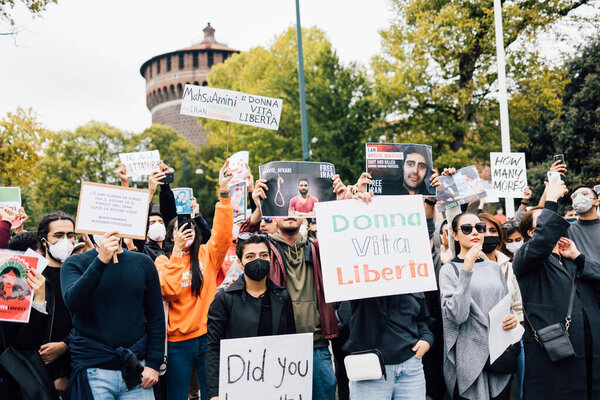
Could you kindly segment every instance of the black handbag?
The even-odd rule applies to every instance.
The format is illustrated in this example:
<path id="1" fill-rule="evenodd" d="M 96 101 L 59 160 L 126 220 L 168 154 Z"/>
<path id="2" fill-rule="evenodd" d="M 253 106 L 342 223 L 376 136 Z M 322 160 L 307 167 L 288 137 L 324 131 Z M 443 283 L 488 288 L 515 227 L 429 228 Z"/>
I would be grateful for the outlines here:
<path id="1" fill-rule="evenodd" d="M 573 276 L 567 314 L 565 318 L 565 324 L 557 323 L 550 325 L 536 331 L 524 310 L 524 314 L 532 332 L 534 338 L 542 347 L 550 359 L 553 363 L 572 358 L 576 356 L 574 349 L 570 340 L 568 331 L 570 326 L 572 313 L 576 291 L 576 272 Z"/>
<path id="2" fill-rule="evenodd" d="M 500 357 L 499 357 L 491 364 L 489 364 L 489 358 L 484 370 L 492 373 L 501 374 L 512 374 L 516 372 L 518 368 L 518 358 L 520 354 L 521 350 L 521 343 L 519 342 L 509 346 Z"/>

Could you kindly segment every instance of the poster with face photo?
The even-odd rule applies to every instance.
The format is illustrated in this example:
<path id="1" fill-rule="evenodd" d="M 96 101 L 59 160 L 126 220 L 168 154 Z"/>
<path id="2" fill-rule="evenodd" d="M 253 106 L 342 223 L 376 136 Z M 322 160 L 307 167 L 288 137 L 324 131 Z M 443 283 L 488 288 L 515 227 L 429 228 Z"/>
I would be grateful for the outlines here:
<path id="1" fill-rule="evenodd" d="M 315 205 L 319 202 L 335 200 L 337 196 L 333 193 L 332 178 L 335 174 L 334 164 L 321 162 L 279 161 L 274 161 L 258 167 L 260 179 L 266 180 L 268 189 L 266 199 L 261 201 L 261 209 L 264 217 L 283 217 L 287 216 L 298 218 L 315 216 Z"/>
<path id="2" fill-rule="evenodd" d="M 234 223 L 243 222 L 246 218 L 247 201 L 246 190 L 246 182 L 242 181 L 232 185 L 228 186 L 230 190 L 231 203 L 233 206 L 233 213 Z"/>
<path id="3" fill-rule="evenodd" d="M 487 197 L 487 193 L 483 186 L 483 182 L 480 178 L 475 166 L 468 166 L 459 170 L 453 175 L 440 176 L 439 179 L 441 186 L 438 190 L 436 207 L 442 212 L 448 209 L 472 202 Z"/>
<path id="4" fill-rule="evenodd" d="M 27 272 L 37 268 L 38 258 L 26 256 L 22 253 L 9 251 L 0 251 L 0 321 L 7 321 L 28 323 L 33 299 L 33 292 L 26 280 Z"/>
<path id="5" fill-rule="evenodd" d="M 193 196 L 193 192 L 192 188 L 173 188 L 172 190 L 175 198 L 176 210 L 176 214 L 192 214 L 193 212 L 191 204 L 191 197 Z"/>
<path id="6" fill-rule="evenodd" d="M 371 174 L 373 183 L 371 189 L 375 195 L 397 195 L 420 194 L 427 196 L 436 196 L 436 190 L 429 185 L 433 167 L 431 146 L 419 144 L 375 143 L 366 143 L 366 172 Z"/>

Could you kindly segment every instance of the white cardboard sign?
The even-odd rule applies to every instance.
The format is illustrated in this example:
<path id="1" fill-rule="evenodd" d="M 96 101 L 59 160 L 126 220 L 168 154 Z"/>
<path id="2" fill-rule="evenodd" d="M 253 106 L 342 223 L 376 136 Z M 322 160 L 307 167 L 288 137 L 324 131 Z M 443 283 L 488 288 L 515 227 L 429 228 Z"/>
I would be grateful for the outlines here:
<path id="1" fill-rule="evenodd" d="M 283 101 L 282 99 L 254 95 L 223 89 L 185 84 L 180 112 L 181 114 L 236 123 L 269 129 L 278 130 Z"/>
<path id="2" fill-rule="evenodd" d="M 232 185 L 240 182 L 245 181 L 250 184 L 243 178 L 248 174 L 249 170 L 247 166 L 249 161 L 249 151 L 240 151 L 229 157 L 229 167 L 233 175 L 231 180 L 229 184 Z"/>
<path id="3" fill-rule="evenodd" d="M 146 235 L 146 227 L 148 215 L 149 194 L 148 190 L 137 189 L 89 182 L 82 182 L 79 200 L 75 231 L 79 233 L 102 234 L 112 231 L 118 231 L 120 237 L 144 240 Z"/>
<path id="4" fill-rule="evenodd" d="M 119 153 L 120 161 L 126 166 L 127 172 L 127 177 L 137 177 L 150 175 L 151 173 L 159 170 L 160 155 L 158 150 L 153 150 L 151 151 L 124 153 Z"/>
<path id="5" fill-rule="evenodd" d="M 527 175 L 526 168 L 525 153 L 506 153 L 492 152 L 490 155 L 490 160 L 493 188 L 497 192 L 499 197 L 518 198 L 523 198 L 524 194 L 524 190 L 527 185 Z"/>
<path id="6" fill-rule="evenodd" d="M 370 204 L 357 200 L 348 200 L 320 203 L 316 204 L 316 216 L 319 223 L 319 237 L 323 280 L 326 302 L 331 302 L 434 290 L 437 289 L 422 195 L 405 195 L 403 196 L 376 196 Z"/>
<path id="7" fill-rule="evenodd" d="M 303 334 L 283 335 L 222 340 L 220 348 L 219 391 L 219 399 L 236 400 L 310 400 L 312 396 L 313 354 L 313 334 L 308 332 Z"/>

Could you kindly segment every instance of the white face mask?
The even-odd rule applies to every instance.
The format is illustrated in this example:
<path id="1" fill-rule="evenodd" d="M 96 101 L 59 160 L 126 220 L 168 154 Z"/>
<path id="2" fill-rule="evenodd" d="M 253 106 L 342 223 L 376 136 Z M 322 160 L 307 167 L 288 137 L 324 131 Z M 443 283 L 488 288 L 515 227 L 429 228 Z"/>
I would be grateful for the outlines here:
<path id="1" fill-rule="evenodd" d="M 148 230 L 148 237 L 152 240 L 156 242 L 159 242 L 164 240 L 166 235 L 166 230 L 165 225 L 159 222 L 156 222 L 151 225 L 150 226 Z"/>
<path id="2" fill-rule="evenodd" d="M 74 244 L 68 238 L 64 237 L 64 238 L 60 240 L 54 244 L 48 244 L 48 250 L 52 257 L 58 260 L 62 263 L 71 255 L 74 247 Z"/>
<path id="3" fill-rule="evenodd" d="M 510 253 L 515 254 L 519 248 L 521 248 L 524 242 L 522 241 L 517 241 L 519 242 L 506 243 L 506 248 Z"/>
<path id="4" fill-rule="evenodd" d="M 593 207 L 592 200 L 588 197 L 582 194 L 578 194 L 573 200 L 572 205 L 573 209 L 579 214 L 584 214 L 590 210 Z"/>

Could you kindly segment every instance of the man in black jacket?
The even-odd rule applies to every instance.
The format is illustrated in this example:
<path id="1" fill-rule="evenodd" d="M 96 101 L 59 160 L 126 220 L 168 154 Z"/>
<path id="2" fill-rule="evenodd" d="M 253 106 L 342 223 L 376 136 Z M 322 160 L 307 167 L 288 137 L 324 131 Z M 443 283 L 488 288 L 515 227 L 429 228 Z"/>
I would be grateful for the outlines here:
<path id="1" fill-rule="evenodd" d="M 236 253 L 244 271 L 244 276 L 236 281 L 228 288 L 217 293 L 210 307 L 208 315 L 207 350 L 206 356 L 207 390 L 209 399 L 216 399 L 218 395 L 220 347 L 220 340 L 226 339 L 285 334 L 292 334 L 296 332 L 292 303 L 289 295 L 285 288 L 276 285 L 267 277 L 270 270 L 270 258 L 271 254 L 267 235 L 262 233 L 252 233 L 244 232 L 239 235 L 236 247 Z"/>

